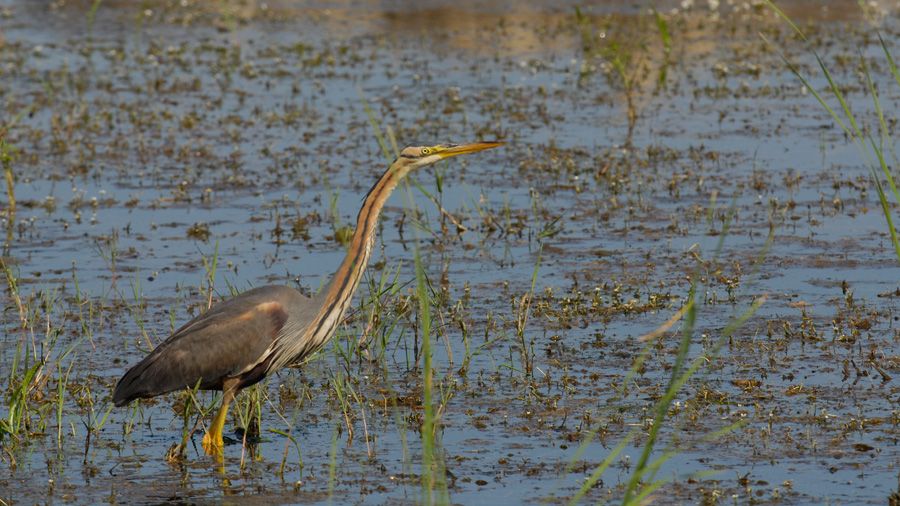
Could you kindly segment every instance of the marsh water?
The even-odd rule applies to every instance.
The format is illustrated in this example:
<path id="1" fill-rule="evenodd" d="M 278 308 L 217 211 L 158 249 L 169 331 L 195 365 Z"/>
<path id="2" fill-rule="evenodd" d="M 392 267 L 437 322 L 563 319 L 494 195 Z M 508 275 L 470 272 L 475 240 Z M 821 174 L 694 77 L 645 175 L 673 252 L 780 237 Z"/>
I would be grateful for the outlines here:
<path id="1" fill-rule="evenodd" d="M 419 250 L 429 282 L 439 477 L 449 503 L 567 503 L 621 442 L 624 448 L 581 500 L 619 502 L 648 438 L 655 405 L 667 387 L 681 341 L 682 321 L 645 339 L 677 314 L 696 288 L 689 357 L 704 364 L 678 392 L 654 449 L 660 485 L 646 500 L 662 504 L 887 504 L 900 479 L 900 336 L 897 325 L 900 270 L 868 160 L 778 55 L 782 52 L 826 99 L 828 85 L 812 52 L 820 54 L 866 129 L 879 130 L 866 74 L 876 85 L 889 130 L 900 92 L 877 34 L 897 53 L 898 2 L 777 2 L 810 38 L 805 43 L 769 7 L 755 2 L 327 2 L 1 1 L 0 6 L 0 110 L 10 193 L 4 193 L 4 271 L 0 377 L 7 388 L 1 408 L 0 499 L 3 503 L 419 503 L 430 499 L 423 487 L 423 359 L 413 254 Z M 217 395 L 176 393 L 114 409 L 110 397 L 117 378 L 183 322 L 230 294 L 266 284 L 284 284 L 315 293 L 337 268 L 363 195 L 390 161 L 395 146 L 495 139 L 507 141 L 503 148 L 445 162 L 414 175 L 385 208 L 369 272 L 338 335 L 313 359 L 242 393 L 225 429 L 229 440 L 222 463 L 204 454 L 199 442 Z M 893 170 L 897 162 L 890 136 L 881 141 Z M 182 455 L 169 452 L 193 428 Z"/>

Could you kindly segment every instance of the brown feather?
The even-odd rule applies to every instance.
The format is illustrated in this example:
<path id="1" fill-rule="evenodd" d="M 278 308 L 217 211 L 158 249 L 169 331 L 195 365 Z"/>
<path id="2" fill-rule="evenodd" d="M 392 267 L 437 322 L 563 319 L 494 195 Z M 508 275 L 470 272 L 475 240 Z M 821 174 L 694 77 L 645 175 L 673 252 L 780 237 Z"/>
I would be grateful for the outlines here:
<path id="1" fill-rule="evenodd" d="M 201 389 L 221 389 L 224 381 L 230 378 L 240 379 L 240 389 L 263 379 L 267 366 L 267 351 L 288 321 L 287 302 L 303 295 L 287 287 L 262 287 L 247 292 L 215 306 L 205 313 L 188 322 L 124 375 L 117 385 L 112 399 L 117 406 L 125 405 L 133 399 L 151 397 L 183 388 L 192 388 L 199 383 Z"/>

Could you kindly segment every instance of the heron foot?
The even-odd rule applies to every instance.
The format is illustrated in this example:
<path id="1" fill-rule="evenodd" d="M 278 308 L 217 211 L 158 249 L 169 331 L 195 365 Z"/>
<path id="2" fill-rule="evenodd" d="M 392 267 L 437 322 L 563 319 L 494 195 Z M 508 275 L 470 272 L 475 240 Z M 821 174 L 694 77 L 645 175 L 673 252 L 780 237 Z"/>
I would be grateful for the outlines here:
<path id="1" fill-rule="evenodd" d="M 203 447 L 207 455 L 216 456 L 222 456 L 224 444 L 222 433 L 220 432 L 215 433 L 211 432 L 207 432 L 204 436 L 202 442 Z"/>
<path id="2" fill-rule="evenodd" d="M 229 406 L 234 397 L 235 391 L 233 386 L 225 385 L 222 404 L 204 437 L 202 442 L 204 449 L 208 455 L 216 456 L 221 458 L 223 454 L 224 441 L 223 440 L 223 432 Z"/>

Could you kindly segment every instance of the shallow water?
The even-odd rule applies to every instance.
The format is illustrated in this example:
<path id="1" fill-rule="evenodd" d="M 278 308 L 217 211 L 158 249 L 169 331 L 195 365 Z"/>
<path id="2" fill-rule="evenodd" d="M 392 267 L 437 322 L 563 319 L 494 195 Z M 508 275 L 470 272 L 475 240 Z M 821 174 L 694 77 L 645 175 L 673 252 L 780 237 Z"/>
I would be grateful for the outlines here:
<path id="1" fill-rule="evenodd" d="M 623 437 L 636 430 L 635 438 L 586 499 L 619 500 L 646 440 L 654 403 L 665 390 L 679 340 L 677 324 L 658 341 L 638 375 L 628 373 L 644 344 L 637 340 L 669 319 L 687 299 L 692 272 L 700 276 L 698 317 L 691 357 L 712 349 L 729 322 L 763 294 L 767 301 L 679 393 L 654 455 L 676 450 L 656 476 L 669 480 L 652 498 L 659 503 L 883 504 L 898 485 L 898 335 L 894 325 L 900 272 L 869 172 L 856 149 L 757 34 L 761 30 L 824 89 L 812 55 L 764 7 L 657 4 L 668 21 L 673 48 L 666 58 L 654 17 L 628 3 L 576 4 L 430 3 L 409 11 L 404 2 L 322 2 L 300 8 L 287 3 L 146 2 L 103 2 L 89 27 L 89 2 L 0 2 L 0 94 L 4 124 L 23 112 L 6 135 L 18 152 L 14 165 L 17 207 L 3 251 L 29 315 L 23 331 L 15 298 L 5 290 L 0 375 L 16 385 L 25 361 L 44 356 L 43 381 L 30 390 L 27 430 L 3 440 L 0 498 L 6 503 L 73 502 L 421 503 L 421 385 L 411 252 L 418 244 L 437 300 L 433 348 L 441 409 L 439 439 L 450 502 L 566 502 Z M 167 463 L 166 450 L 181 439 L 180 394 L 112 411 L 84 448 L 92 415 L 102 419 L 117 378 L 177 326 L 207 307 L 208 265 L 216 254 L 215 298 L 272 282 L 318 291 L 344 256 L 334 230 L 353 223 L 361 198 L 386 165 L 365 107 L 382 129 L 391 130 L 401 144 L 504 138 L 505 148 L 454 160 L 414 176 L 466 230 L 462 234 L 415 185 L 399 190 L 385 210 L 371 267 L 351 315 L 331 345 L 301 369 L 284 370 L 264 383 L 260 443 L 228 445 L 222 468 L 199 450 L 200 430 L 180 462 Z M 789 2 L 783 7 L 800 22 L 846 89 L 853 110 L 870 122 L 871 102 L 855 62 L 861 44 L 888 114 L 896 109 L 898 92 L 870 29 L 875 22 L 891 48 L 897 39 L 897 4 L 883 1 L 866 19 L 853 2 Z M 633 81 L 636 121 L 629 137 L 626 92 L 605 57 L 589 45 L 619 44 Z M 527 375 L 515 326 L 536 265 L 539 270 L 525 334 L 535 370 Z M 382 297 L 375 326 L 368 324 L 380 277 L 398 285 Z M 710 441 L 705 436 L 740 420 L 747 425 Z M 70 366 L 59 424 L 57 386 Z M 346 411 L 341 407 L 346 381 L 356 394 Z M 352 348 L 362 334 L 370 340 L 368 352 Z M 243 426 L 236 410 L 225 429 Z M 0 418 L 11 419 L 9 395 Z"/>

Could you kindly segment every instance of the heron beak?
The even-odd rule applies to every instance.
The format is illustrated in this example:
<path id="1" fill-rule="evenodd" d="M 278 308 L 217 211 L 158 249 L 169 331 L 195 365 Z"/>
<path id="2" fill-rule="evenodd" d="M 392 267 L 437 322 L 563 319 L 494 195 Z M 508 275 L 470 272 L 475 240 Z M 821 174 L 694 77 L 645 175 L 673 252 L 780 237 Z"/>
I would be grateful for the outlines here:
<path id="1" fill-rule="evenodd" d="M 495 142 L 480 142 L 453 146 L 444 148 L 436 153 L 442 159 L 464 154 L 472 153 L 484 150 L 495 148 L 503 145 L 505 143 L 493 141 Z"/>

